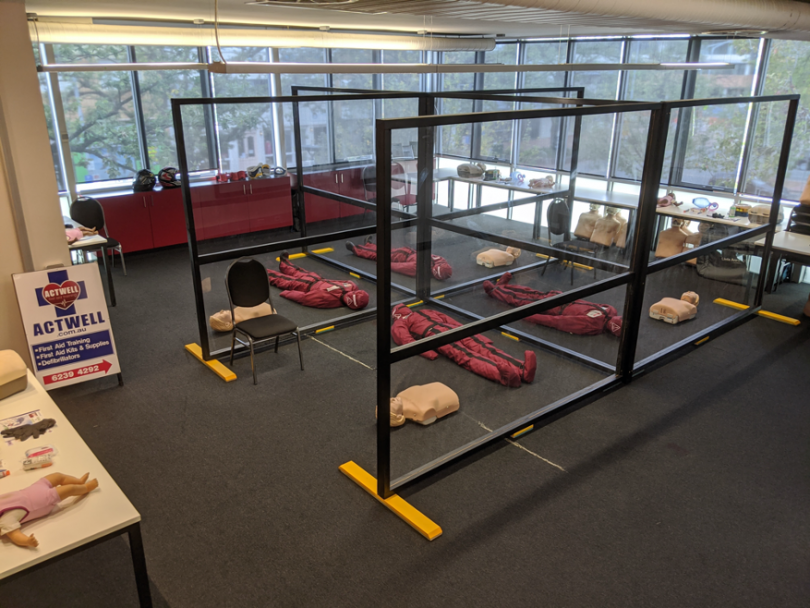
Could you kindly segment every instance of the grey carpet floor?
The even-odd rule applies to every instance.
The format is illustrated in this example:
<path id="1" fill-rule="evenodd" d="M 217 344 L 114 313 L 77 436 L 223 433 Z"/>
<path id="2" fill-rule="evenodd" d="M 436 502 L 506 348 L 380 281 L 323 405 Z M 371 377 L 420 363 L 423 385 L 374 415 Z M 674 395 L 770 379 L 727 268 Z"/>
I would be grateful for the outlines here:
<path id="1" fill-rule="evenodd" d="M 374 471 L 374 323 L 367 323 L 304 341 L 305 372 L 298 371 L 295 346 L 258 356 L 259 386 L 251 384 L 247 359 L 234 363 L 239 380 L 226 385 L 183 350 L 183 345 L 197 340 L 188 256 L 182 248 L 127 256 L 129 276 L 115 275 L 119 306 L 110 311 L 126 383 L 122 389 L 110 378 L 53 391 L 52 396 L 140 512 L 155 606 L 176 608 L 294 606 L 411 606 L 682 607 L 686 606 L 803 607 L 810 604 L 810 465 L 808 435 L 810 431 L 810 321 L 794 327 L 759 318 L 584 408 L 511 444 L 505 442 L 403 494 L 409 501 L 442 526 L 444 535 L 430 544 L 338 472 L 338 466 L 351 459 Z M 137 599 L 126 542 L 115 539 L 7 583 L 0 591 L 2 608 L 135 607 Z M 403 382 L 448 377 L 462 384 L 468 402 L 477 389 L 492 406 L 472 405 L 426 429 L 404 427 L 394 434 L 395 464 L 405 470 L 430 450 L 453 446 L 499 422 L 525 393 L 538 403 L 590 377 L 547 363 L 541 392 L 525 387 L 496 396 L 498 388 L 446 362 L 417 360 L 399 376 Z M 798 317 L 809 286 L 784 285 L 765 301 L 767 309 Z"/>

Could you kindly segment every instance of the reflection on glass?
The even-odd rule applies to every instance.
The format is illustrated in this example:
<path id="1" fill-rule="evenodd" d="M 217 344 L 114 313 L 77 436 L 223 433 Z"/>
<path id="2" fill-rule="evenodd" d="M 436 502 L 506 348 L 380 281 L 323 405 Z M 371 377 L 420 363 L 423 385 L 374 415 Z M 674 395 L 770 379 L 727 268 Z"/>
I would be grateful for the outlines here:
<path id="1" fill-rule="evenodd" d="M 469 158 L 472 154 L 472 124 L 460 124 L 441 128 L 441 153 L 453 155 Z M 440 75 L 441 82 L 440 91 L 470 91 L 474 90 L 475 75 L 471 73 L 453 73 Z M 473 109 L 473 101 L 460 99 L 440 99 L 438 111 L 443 114 L 451 114 L 470 113 Z M 475 52 L 443 52 L 441 61 L 446 64 L 475 63 Z"/>

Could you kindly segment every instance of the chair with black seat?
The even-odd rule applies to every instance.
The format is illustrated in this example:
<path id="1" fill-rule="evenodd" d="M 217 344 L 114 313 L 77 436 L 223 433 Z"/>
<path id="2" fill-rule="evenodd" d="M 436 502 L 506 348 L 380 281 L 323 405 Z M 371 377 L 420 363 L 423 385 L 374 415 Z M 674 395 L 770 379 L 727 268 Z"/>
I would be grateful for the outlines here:
<path id="1" fill-rule="evenodd" d="M 235 306 L 250 308 L 267 302 L 272 306 L 267 271 L 261 263 L 251 258 L 240 258 L 231 263 L 226 272 L 225 280 L 231 314 L 231 318 L 235 320 Z M 297 338 L 301 370 L 304 370 L 303 358 L 301 348 L 300 332 L 296 323 L 278 314 L 270 314 L 233 324 L 232 343 L 229 365 L 233 365 L 234 350 L 236 341 L 245 346 L 249 346 L 254 383 L 257 384 L 257 379 L 254 360 L 254 344 L 275 338 L 275 348 L 274 352 L 278 353 L 279 339 L 282 335 L 294 334 Z M 247 343 L 236 337 L 238 331 L 248 339 Z"/>
<path id="2" fill-rule="evenodd" d="M 376 165 L 369 165 L 364 167 L 362 173 L 362 178 L 366 200 L 376 204 L 377 191 L 376 172 Z M 399 166 L 400 170 L 399 173 L 404 173 L 404 168 L 398 163 L 392 163 L 392 175 L 394 175 L 395 165 Z M 400 199 L 393 196 L 393 190 L 391 200 L 392 206 L 396 205 L 400 205 Z"/>
<path id="3" fill-rule="evenodd" d="M 114 266 L 115 253 L 117 251 L 120 257 L 124 274 L 126 276 L 126 267 L 122 247 L 120 243 L 110 236 L 106 228 L 106 222 L 103 208 L 99 201 L 91 197 L 80 196 L 70 205 L 70 216 L 72 220 L 87 228 L 92 228 L 107 239 L 107 248 L 113 252 L 112 260 Z"/>
<path id="4" fill-rule="evenodd" d="M 550 246 L 561 251 L 594 257 L 604 249 L 601 245 L 580 238 L 570 239 L 570 210 L 565 199 L 555 199 L 547 208 L 548 239 Z M 554 258 L 555 263 L 568 264 L 571 270 L 571 284 L 574 285 L 574 262 L 558 258 Z M 552 235 L 562 236 L 564 239 L 554 244 Z M 548 266 L 552 263 L 550 259 L 543 267 L 542 276 L 544 276 Z M 594 278 L 596 278 L 596 272 L 594 268 Z"/>

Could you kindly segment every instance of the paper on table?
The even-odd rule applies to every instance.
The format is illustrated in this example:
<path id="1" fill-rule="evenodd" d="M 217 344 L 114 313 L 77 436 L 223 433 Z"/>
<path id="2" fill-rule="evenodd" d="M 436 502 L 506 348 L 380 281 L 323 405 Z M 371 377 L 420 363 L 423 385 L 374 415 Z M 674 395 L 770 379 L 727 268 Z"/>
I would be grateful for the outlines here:
<path id="1" fill-rule="evenodd" d="M 100 235 L 92 235 L 81 239 L 70 245 L 70 247 L 82 247 L 90 245 L 99 244 L 104 244 L 108 241 L 106 238 Z"/>

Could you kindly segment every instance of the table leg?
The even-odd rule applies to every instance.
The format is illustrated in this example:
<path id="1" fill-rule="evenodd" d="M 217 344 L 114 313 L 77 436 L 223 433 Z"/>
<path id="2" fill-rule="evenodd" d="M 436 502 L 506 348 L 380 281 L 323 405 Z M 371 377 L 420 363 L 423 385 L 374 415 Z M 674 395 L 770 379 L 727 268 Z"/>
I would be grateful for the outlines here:
<path id="1" fill-rule="evenodd" d="M 774 291 L 774 281 L 780 258 L 779 254 L 773 249 L 771 253 L 766 276 L 765 288 L 764 291 L 769 294 Z"/>
<path id="2" fill-rule="evenodd" d="M 108 251 L 106 247 L 102 247 L 103 260 L 104 266 L 106 272 L 108 292 L 109 292 L 110 304 L 111 308 L 116 306 L 116 301 L 113 282 L 111 269 L 110 264 L 108 260 Z"/>
<path id="3" fill-rule="evenodd" d="M 482 190 L 483 186 L 481 184 L 477 184 L 476 187 L 476 197 L 475 204 L 476 208 L 477 208 L 481 207 L 482 203 Z"/>
<path id="4" fill-rule="evenodd" d="M 454 209 L 454 194 L 455 186 L 454 188 L 455 180 L 449 178 L 448 183 L 448 205 L 451 213 Z"/>
<path id="5" fill-rule="evenodd" d="M 536 240 L 540 238 L 541 232 L 542 215 L 543 207 L 543 200 L 539 200 L 535 205 L 535 213 L 532 240 Z"/>
<path id="6" fill-rule="evenodd" d="M 141 608 L 152 608 L 152 601 L 141 534 L 140 523 L 136 523 L 128 528 L 131 553 L 140 603 Z"/>

